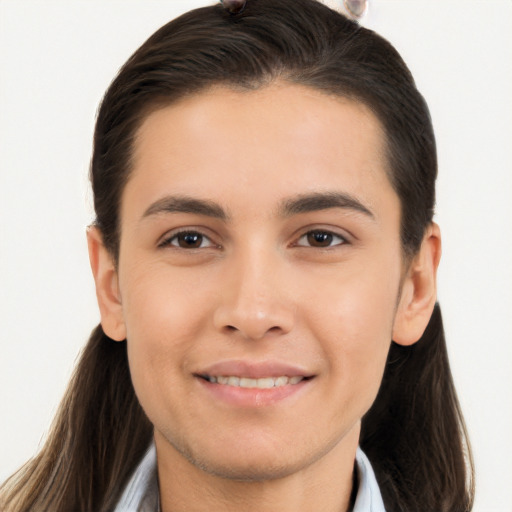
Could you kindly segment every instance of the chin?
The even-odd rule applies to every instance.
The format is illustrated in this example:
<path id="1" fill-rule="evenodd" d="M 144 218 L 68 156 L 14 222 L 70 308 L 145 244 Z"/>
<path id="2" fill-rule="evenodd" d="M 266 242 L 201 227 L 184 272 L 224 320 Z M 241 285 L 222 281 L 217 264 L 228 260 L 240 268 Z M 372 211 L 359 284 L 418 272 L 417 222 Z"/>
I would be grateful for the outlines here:
<path id="1" fill-rule="evenodd" d="M 190 462 L 203 471 L 216 477 L 231 480 L 247 482 L 258 482 L 276 480 L 286 477 L 296 472 L 301 466 L 301 464 L 286 463 L 282 461 L 275 461 L 275 454 L 271 462 L 246 458 L 242 461 L 225 459 L 226 460 L 207 460 L 187 457 Z"/>
<path id="2" fill-rule="evenodd" d="M 194 444 L 194 448 L 172 445 L 190 463 L 197 468 L 211 475 L 225 479 L 252 482 L 276 480 L 290 475 L 308 464 L 302 453 L 301 460 L 297 460 L 297 454 L 287 453 L 282 444 L 278 449 L 275 445 L 269 446 L 258 444 L 233 442 L 228 444 L 219 442 L 214 446 L 201 443 Z M 287 442 L 288 448 L 292 447 Z"/>
<path id="3" fill-rule="evenodd" d="M 331 450 L 336 441 L 319 446 L 309 440 L 297 440 L 293 443 L 282 439 L 250 439 L 246 438 L 228 442 L 224 439 L 213 443 L 197 442 L 186 447 L 173 445 L 176 450 L 195 467 L 213 476 L 224 479 L 248 482 L 257 482 L 277 480 L 287 477 L 309 467 Z"/>

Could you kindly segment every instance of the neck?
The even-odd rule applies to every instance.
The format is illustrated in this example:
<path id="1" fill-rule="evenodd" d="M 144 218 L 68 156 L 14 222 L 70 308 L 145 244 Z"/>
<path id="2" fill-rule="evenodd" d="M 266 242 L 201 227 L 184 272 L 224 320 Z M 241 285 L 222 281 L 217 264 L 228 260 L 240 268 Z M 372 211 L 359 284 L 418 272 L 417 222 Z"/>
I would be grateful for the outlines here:
<path id="1" fill-rule="evenodd" d="M 360 425 L 358 424 L 337 444 L 316 460 L 299 469 L 279 478 L 256 481 L 244 481 L 227 478 L 206 472 L 189 461 L 173 448 L 162 435 L 155 431 L 155 441 L 157 449 L 161 508 L 162 512 L 203 512 L 209 510 L 260 512 L 268 512 L 278 510 L 282 512 L 313 511 L 318 512 L 347 512 L 352 509 L 354 493 L 354 469 L 355 455 L 359 438 Z"/>

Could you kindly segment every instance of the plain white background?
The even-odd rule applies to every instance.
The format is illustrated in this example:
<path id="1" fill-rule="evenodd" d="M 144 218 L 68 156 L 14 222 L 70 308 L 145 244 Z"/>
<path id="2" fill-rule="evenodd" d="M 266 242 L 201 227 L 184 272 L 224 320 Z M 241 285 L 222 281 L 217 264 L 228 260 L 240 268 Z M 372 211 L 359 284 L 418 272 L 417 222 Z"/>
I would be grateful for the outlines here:
<path id="1" fill-rule="evenodd" d="M 98 317 L 86 253 L 85 228 L 92 219 L 87 174 L 95 112 L 101 96 L 121 64 L 157 28 L 182 11 L 206 3 L 198 0 L 45 0 L 0 0 L 0 481 L 35 452 L 50 423 L 69 378 L 75 360 Z M 404 56 L 431 108 L 438 143 L 440 171 L 436 220 L 442 225 L 444 252 L 439 277 L 439 299 L 442 304 L 454 377 L 473 444 L 477 473 L 476 511 L 495 512 L 512 511 L 512 271 L 512 35 L 512 0 L 374 0 L 363 23 L 388 38 Z"/>

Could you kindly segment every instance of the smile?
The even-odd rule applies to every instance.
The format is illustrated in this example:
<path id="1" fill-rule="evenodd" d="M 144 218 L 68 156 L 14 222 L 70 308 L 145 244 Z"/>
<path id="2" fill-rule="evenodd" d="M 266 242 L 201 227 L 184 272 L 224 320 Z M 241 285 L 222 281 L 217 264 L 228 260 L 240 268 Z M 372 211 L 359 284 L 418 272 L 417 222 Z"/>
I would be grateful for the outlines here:
<path id="1" fill-rule="evenodd" d="M 201 377 L 209 382 L 224 385 L 245 388 L 250 388 L 267 389 L 286 386 L 287 385 L 295 385 L 306 378 L 302 376 L 294 376 L 290 377 L 286 376 L 273 377 L 253 378 L 233 376 L 214 376 L 204 375 Z"/>

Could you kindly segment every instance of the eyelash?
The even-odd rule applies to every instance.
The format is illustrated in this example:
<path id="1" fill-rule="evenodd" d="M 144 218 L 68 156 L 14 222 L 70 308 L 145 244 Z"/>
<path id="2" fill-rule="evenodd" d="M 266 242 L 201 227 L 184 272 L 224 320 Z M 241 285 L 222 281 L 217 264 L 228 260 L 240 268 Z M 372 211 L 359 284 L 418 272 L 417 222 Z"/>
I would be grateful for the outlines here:
<path id="1" fill-rule="evenodd" d="M 219 246 L 212 242 L 208 236 L 196 230 L 184 230 L 182 231 L 176 232 L 165 238 L 158 246 L 164 248 L 169 246 L 186 250 L 197 249 L 204 249 L 214 247 L 218 248 Z M 305 247 L 325 249 L 344 245 L 349 243 L 346 237 L 328 230 L 320 229 L 313 229 L 301 235 L 297 241 L 292 245 L 296 247 Z M 196 237 L 200 239 L 200 245 L 196 247 L 186 247 L 179 245 L 179 237 L 187 236 Z M 311 242 L 311 237 L 317 236 L 321 234 L 324 238 L 327 237 L 327 241 L 329 245 L 321 245 L 317 246 L 309 244 L 300 244 L 301 240 L 306 240 Z M 336 239 L 340 241 L 332 245 L 332 241 Z M 203 246 L 203 242 L 207 241 L 208 245 Z M 176 241 L 178 243 L 172 243 Z"/>

